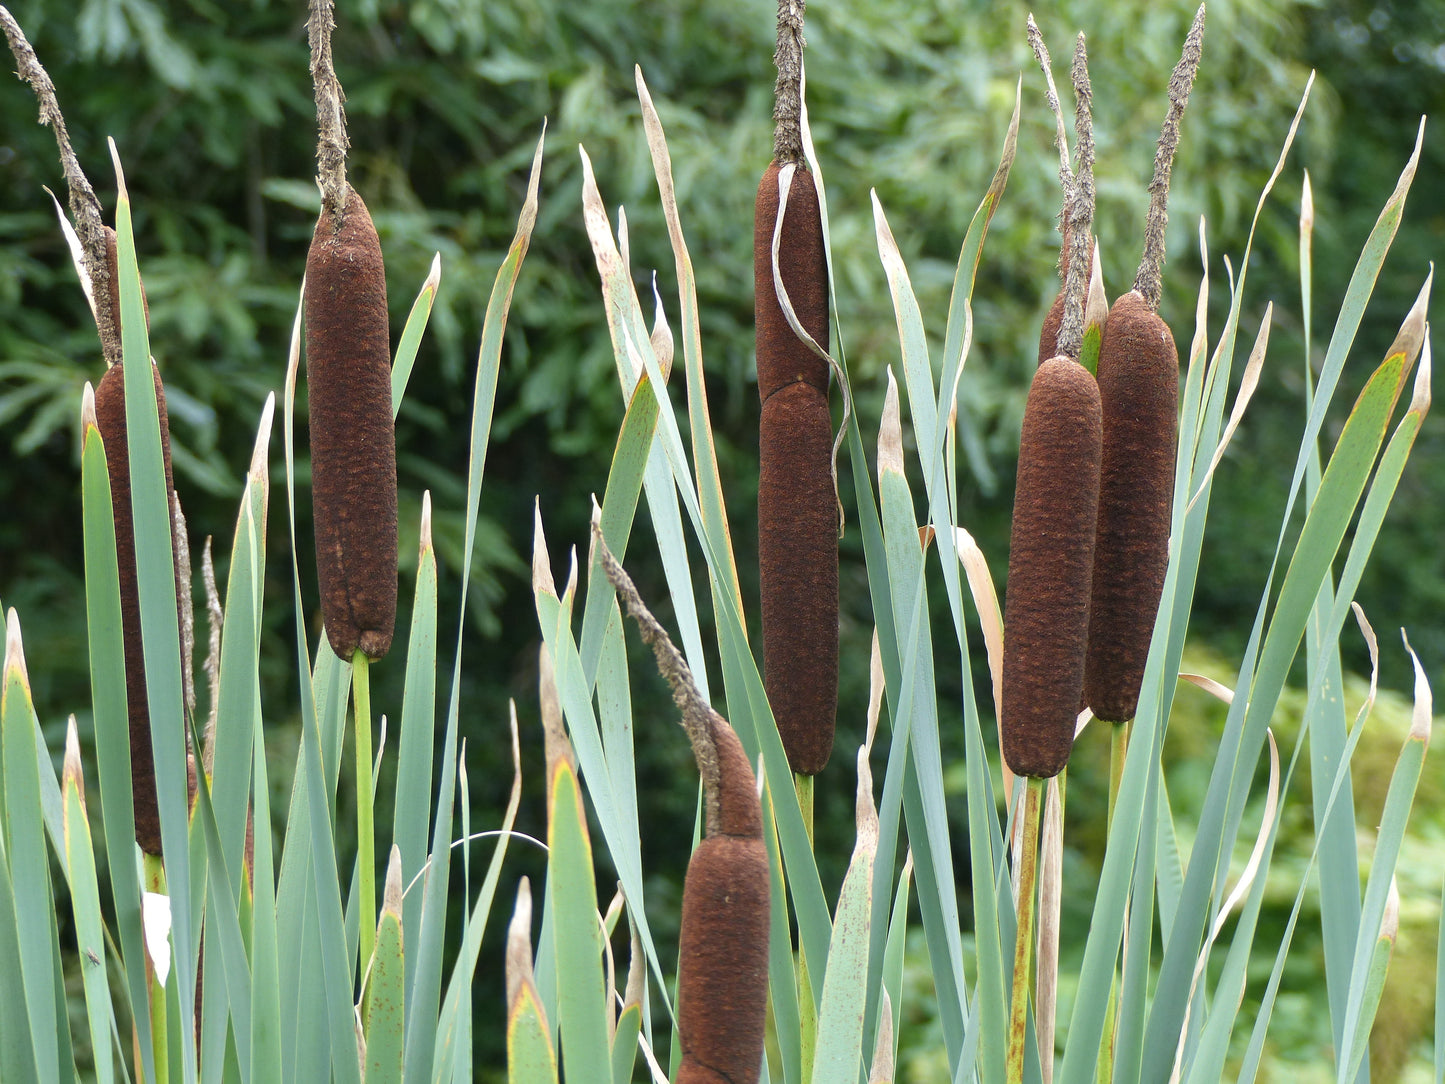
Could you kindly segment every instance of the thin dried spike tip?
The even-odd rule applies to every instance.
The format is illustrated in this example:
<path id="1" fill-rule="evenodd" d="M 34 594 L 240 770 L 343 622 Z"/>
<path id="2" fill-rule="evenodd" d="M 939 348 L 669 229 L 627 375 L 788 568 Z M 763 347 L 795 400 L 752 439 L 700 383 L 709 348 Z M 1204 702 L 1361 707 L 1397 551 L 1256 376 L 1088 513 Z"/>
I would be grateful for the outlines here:
<path id="1" fill-rule="evenodd" d="M 773 273 L 772 248 L 780 206 L 779 163 L 776 159 L 765 170 L 756 193 L 754 246 L 756 363 L 760 401 L 764 403 L 776 392 L 794 382 L 805 382 L 826 397 L 829 385 L 829 365 L 792 331 L 780 305 Z M 778 249 L 778 272 L 790 303 L 801 325 L 818 344 L 827 347 L 829 340 L 829 300 L 827 268 L 818 195 L 811 173 L 800 166 L 792 176 Z"/>
<path id="2" fill-rule="evenodd" d="M 112 498 L 119 576 L 129 729 L 132 788 L 137 842 L 147 854 L 161 854 L 161 838 L 141 630 L 135 543 L 132 512 L 123 365 L 112 366 L 101 379 L 94 394 L 97 425 L 104 443 Z M 168 498 L 175 500 L 165 397 L 158 369 L 152 365 Z M 182 606 L 178 597 L 178 626 L 182 619 Z M 183 582 L 177 575 L 178 596 Z"/>
<path id="3" fill-rule="evenodd" d="M 802 163 L 805 158 L 801 129 L 802 103 L 801 95 L 803 63 L 802 54 L 805 43 L 803 35 L 805 0 L 778 0 L 776 49 L 774 59 L 778 73 L 775 85 L 774 122 L 774 160 L 781 164 Z"/>
<path id="4" fill-rule="evenodd" d="M 121 360 L 119 321 L 113 317 L 114 280 L 106 255 L 106 228 L 103 223 L 101 205 L 82 169 L 72 146 L 53 83 L 15 19 L 4 6 L 0 6 L 0 20 L 20 78 L 30 85 L 39 103 L 39 123 L 51 127 L 55 135 L 62 169 L 67 185 L 69 210 L 83 249 L 92 287 L 98 328 L 107 365 L 113 365 Z"/>
<path id="5" fill-rule="evenodd" d="M 598 522 L 593 522 L 593 544 L 597 558 L 623 605 L 634 619 L 644 640 L 653 650 L 659 671 L 667 682 L 682 716 L 681 723 L 689 739 L 703 782 L 707 806 L 706 819 L 708 834 L 713 834 L 719 822 L 718 796 L 720 775 L 719 756 L 714 737 L 714 720 L 722 721 L 699 691 L 686 661 L 641 598 L 634 583 L 607 546 Z"/>
<path id="6" fill-rule="evenodd" d="M 1180 137 L 1180 125 L 1201 60 L 1206 5 L 1200 4 L 1186 38 L 1180 60 L 1172 73 L 1169 85 L 1169 108 L 1162 126 L 1156 150 L 1154 169 L 1149 188 L 1151 198 L 1146 225 L 1144 251 L 1133 288 L 1144 297 L 1152 311 L 1158 310 L 1162 289 L 1162 270 L 1165 258 L 1165 236 L 1168 218 L 1167 201 L 1173 161 Z"/>
<path id="7" fill-rule="evenodd" d="M 1106 319 L 1097 372 L 1103 422 L 1101 472 L 1084 689 L 1086 703 L 1100 720 L 1122 723 L 1134 717 L 1168 564 L 1178 423 L 1179 364 L 1175 343 L 1167 326 L 1139 293 L 1131 291 L 1117 300 Z"/>
<path id="8" fill-rule="evenodd" d="M 1101 421 L 1098 385 L 1092 375 L 1070 358 L 1049 359 L 1035 374 L 1025 408 L 1013 515 L 1006 600 L 1002 693 L 1003 754 L 1011 770 L 1020 776 L 1051 777 L 1067 766 L 1082 688 L 1099 479 Z"/>
<path id="9" fill-rule="evenodd" d="M 1091 110 L 1092 94 L 1088 71 L 1084 35 L 1078 36 L 1071 72 L 1076 101 L 1075 124 L 1079 163 L 1072 184 L 1065 189 L 1065 244 L 1069 250 L 1062 294 L 1063 302 L 1056 350 L 1060 355 L 1078 358 L 1084 331 L 1085 299 L 1092 271 L 1092 225 L 1095 201 L 1093 170 L 1094 157 Z"/>
<path id="10" fill-rule="evenodd" d="M 346 155 L 349 148 L 343 104 L 345 97 L 333 67 L 331 37 L 335 28 L 334 0 L 310 0 L 308 16 L 308 40 L 318 127 L 317 155 L 318 181 L 322 194 L 323 210 L 334 214 L 343 209 L 347 202 Z"/>
<path id="11" fill-rule="evenodd" d="M 341 219 L 323 207 L 308 254 L 305 287 L 305 323 L 314 522 L 319 585 L 329 643 L 340 658 L 349 661 L 358 649 L 374 660 L 384 656 L 392 643 L 397 597 L 397 495 L 387 300 L 380 244 L 364 201 L 353 191 Z"/>

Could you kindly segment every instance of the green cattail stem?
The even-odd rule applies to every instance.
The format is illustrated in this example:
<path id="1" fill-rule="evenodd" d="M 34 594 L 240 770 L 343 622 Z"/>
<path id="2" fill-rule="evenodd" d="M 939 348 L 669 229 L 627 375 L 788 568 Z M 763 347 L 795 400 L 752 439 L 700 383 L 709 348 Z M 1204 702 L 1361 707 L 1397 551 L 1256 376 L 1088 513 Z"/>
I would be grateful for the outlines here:
<path id="1" fill-rule="evenodd" d="M 169 1074 L 167 1015 L 166 1006 L 167 994 L 165 987 L 158 982 L 153 968 L 147 959 L 146 975 L 151 1024 L 151 1039 L 156 1078 L 155 1084 L 168 1084 Z M 166 894 L 166 883 L 163 860 L 160 855 L 142 851 L 142 863 L 145 891 L 155 893 Z M 142 1068 L 138 1056 L 135 1075 L 139 1081 L 144 1079 Z"/>
<path id="2" fill-rule="evenodd" d="M 1121 785 L 1131 728 L 1132 721 L 1111 725 L 1111 755 L 1109 785 L 1107 825 L 1111 830 L 1117 797 Z"/>
<path id="3" fill-rule="evenodd" d="M 372 799 L 372 748 L 369 697 L 368 656 L 359 648 L 352 659 L 353 692 L 355 708 L 355 764 L 357 803 L 357 837 L 359 881 L 359 973 L 364 975 L 373 952 L 376 923 L 374 833 Z"/>
<path id="4" fill-rule="evenodd" d="M 1031 972 L 1034 929 L 1040 814 L 1045 780 L 1030 776 L 1026 780 L 1023 815 L 1023 845 L 1018 884 L 1018 917 L 1006 1066 L 1008 1084 L 1020 1084 L 1023 1078 L 1026 1044 L 1026 1033 L 1031 986 Z"/>
<path id="5" fill-rule="evenodd" d="M 800 810 L 810 845 L 814 844 L 814 776 L 799 773 L 795 773 L 794 778 L 795 788 Z"/>

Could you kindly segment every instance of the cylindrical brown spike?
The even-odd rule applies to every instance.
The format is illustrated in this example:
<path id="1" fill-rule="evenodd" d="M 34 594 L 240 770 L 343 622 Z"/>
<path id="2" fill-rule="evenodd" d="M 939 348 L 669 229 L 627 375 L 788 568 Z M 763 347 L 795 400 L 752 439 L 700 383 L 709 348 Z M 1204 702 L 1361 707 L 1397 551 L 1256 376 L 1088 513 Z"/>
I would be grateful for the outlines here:
<path id="1" fill-rule="evenodd" d="M 112 496 L 120 590 L 136 841 L 147 854 L 160 855 L 162 848 L 142 640 L 131 496 L 123 367 L 117 364 L 108 370 L 95 388 L 96 423 L 103 441 Z M 168 498 L 174 492 L 165 397 L 158 370 L 152 364 Z M 177 583 L 178 592 L 190 586 Z"/>
<path id="2" fill-rule="evenodd" d="M 1139 293 L 1131 291 L 1118 299 L 1110 311 L 1099 356 L 1098 376 L 1103 422 L 1102 466 L 1084 692 L 1089 706 L 1102 721 L 1121 722 L 1134 718 L 1155 619 L 1167 572 L 1177 434 L 1179 365 L 1175 343 L 1167 326 Z"/>
<path id="3" fill-rule="evenodd" d="M 766 167 L 756 197 L 754 250 L 756 349 L 759 396 L 764 403 L 781 388 L 798 380 L 809 384 L 826 397 L 829 379 L 828 365 L 794 334 L 779 305 L 772 275 L 772 243 L 779 207 L 778 166 L 775 162 Z M 812 176 L 806 169 L 798 168 L 793 177 L 779 245 L 779 270 L 786 293 L 802 327 L 826 349 L 829 339 L 829 304 L 827 270 L 818 199 Z"/>
<path id="4" fill-rule="evenodd" d="M 308 255 L 305 291 L 307 368 L 314 519 L 318 572 L 324 620 L 330 644 L 338 656 L 349 661 L 358 648 L 373 660 L 386 654 L 393 636 L 397 593 L 397 496 L 386 288 L 379 239 L 361 197 L 352 190 L 339 222 L 323 208 Z"/>
<path id="5" fill-rule="evenodd" d="M 680 934 L 678 980 L 678 1023 L 682 1053 L 676 1084 L 755 1084 L 759 1077 L 764 1048 L 767 993 L 770 908 L 770 871 L 762 833 L 761 810 L 752 769 L 733 729 L 718 716 L 711 728 L 718 770 L 719 830 L 701 843 L 690 860 L 685 881 Z"/>
<path id="6" fill-rule="evenodd" d="M 812 775 L 823 770 L 831 754 L 835 727 L 838 667 L 838 544 L 836 503 L 831 473 L 832 425 L 825 397 L 808 383 L 798 382 L 783 388 L 764 403 L 760 423 L 760 464 L 758 500 L 760 585 L 766 691 L 792 771 Z"/>
<path id="7" fill-rule="evenodd" d="M 1002 702 L 1003 754 L 1011 770 L 1020 775 L 1049 778 L 1067 766 L 1082 687 L 1099 483 L 1101 416 L 1099 392 L 1093 376 L 1072 359 L 1059 357 L 1045 362 L 1036 372 L 1026 404 L 1020 448 L 1006 590 Z"/>

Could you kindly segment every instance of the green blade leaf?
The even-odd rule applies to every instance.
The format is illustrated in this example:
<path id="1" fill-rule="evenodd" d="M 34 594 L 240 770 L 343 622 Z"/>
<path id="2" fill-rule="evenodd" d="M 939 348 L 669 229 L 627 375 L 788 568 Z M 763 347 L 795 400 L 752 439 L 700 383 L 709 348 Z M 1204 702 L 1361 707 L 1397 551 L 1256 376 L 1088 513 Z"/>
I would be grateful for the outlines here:
<path id="1" fill-rule="evenodd" d="M 563 759 L 553 768 L 548 841 L 549 850 L 547 906 L 553 910 L 556 950 L 558 1021 L 563 1062 L 572 1069 L 570 1075 L 587 1074 L 611 1065 L 608 1031 L 609 999 L 602 968 L 603 943 L 598 919 L 592 855 L 578 783 L 569 764 Z"/>
<path id="2" fill-rule="evenodd" d="M 82 498 L 88 645 L 96 755 L 100 786 L 100 799 L 112 903 L 122 953 L 129 1003 L 135 1019 L 142 1071 L 153 1080 L 155 1069 L 150 1033 L 141 915 L 141 891 L 137 868 L 122 630 L 115 533 L 109 477 L 102 439 L 94 421 L 93 393 L 87 387 L 82 454 Z"/>
<path id="3" fill-rule="evenodd" d="M 3 686 L 0 696 L 0 746 L 3 750 L 5 826 L 14 898 L 20 969 L 24 993 L 23 1010 L 28 1018 L 30 1044 L 39 1082 L 50 1084 L 61 1079 L 58 1028 L 68 1027 L 63 1017 L 56 1017 L 56 998 L 61 976 L 56 972 L 51 945 L 56 939 L 49 867 L 40 812 L 40 787 L 31 695 L 25 663 L 18 615 L 12 608 L 7 615 Z"/>
<path id="4" fill-rule="evenodd" d="M 113 1053 L 109 1039 L 109 1027 L 114 1015 L 105 965 L 106 949 L 91 834 L 83 796 L 79 744 L 74 715 L 67 727 L 66 774 L 63 791 L 65 815 L 65 859 L 71 887 L 70 891 L 97 1084 L 110 1084 L 114 1079 Z"/>

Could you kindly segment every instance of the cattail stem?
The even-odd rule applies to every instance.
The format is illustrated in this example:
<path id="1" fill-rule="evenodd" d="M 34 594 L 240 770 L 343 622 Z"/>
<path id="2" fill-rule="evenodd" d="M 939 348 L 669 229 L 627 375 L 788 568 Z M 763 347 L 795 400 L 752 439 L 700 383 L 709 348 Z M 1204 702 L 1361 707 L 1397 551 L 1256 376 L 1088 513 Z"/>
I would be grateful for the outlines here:
<path id="1" fill-rule="evenodd" d="M 1031 987 L 1031 971 L 1034 930 L 1040 815 L 1045 779 L 1030 776 L 1026 781 L 1023 814 L 1023 849 L 1018 881 L 1018 916 L 1006 1067 L 1008 1084 L 1022 1084 L 1026 1046 L 1026 1033 Z"/>
<path id="2" fill-rule="evenodd" d="M 151 1022 L 151 1039 L 156 1079 L 155 1084 L 168 1084 L 169 1075 L 168 1038 L 166 1011 L 166 988 L 158 982 L 148 955 L 146 961 L 146 976 Z M 161 894 L 166 894 L 166 882 L 163 859 L 157 854 L 152 854 L 142 851 L 144 891 Z M 138 1059 L 136 1069 L 136 1079 L 143 1080 L 143 1071 Z"/>
<path id="3" fill-rule="evenodd" d="M 357 816 L 357 838 L 359 881 L 359 973 L 364 974 L 373 953 L 376 923 L 374 833 L 372 799 L 372 749 L 369 692 L 369 660 L 365 653 L 358 649 L 352 659 L 353 693 L 355 708 L 355 760 Z"/>
<path id="4" fill-rule="evenodd" d="M 1121 785 L 1132 722 L 1111 725 L 1111 756 L 1109 786 L 1107 824 L 1111 829 L 1119 789 Z"/>

